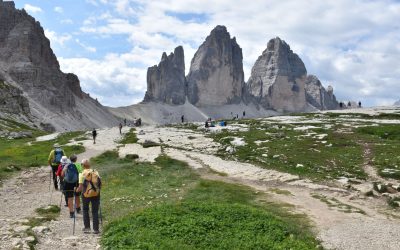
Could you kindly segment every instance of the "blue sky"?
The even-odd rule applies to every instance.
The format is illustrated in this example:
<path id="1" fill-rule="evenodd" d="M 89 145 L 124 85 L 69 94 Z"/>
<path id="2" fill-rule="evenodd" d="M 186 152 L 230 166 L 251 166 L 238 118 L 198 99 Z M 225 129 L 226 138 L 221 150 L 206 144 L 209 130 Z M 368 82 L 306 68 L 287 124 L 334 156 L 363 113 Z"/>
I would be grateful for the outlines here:
<path id="1" fill-rule="evenodd" d="M 73 72 L 79 76 L 83 90 L 98 98 L 103 104 L 111 106 L 129 105 L 141 101 L 146 89 L 146 73 L 147 67 L 157 64 L 163 51 L 170 52 L 179 45 L 183 46 L 185 51 L 186 71 L 188 71 L 192 57 L 212 28 L 219 24 L 226 25 L 231 35 L 236 37 L 243 50 L 245 78 L 248 79 L 252 66 L 257 58 L 265 48 L 269 39 L 278 36 L 285 40 L 302 59 L 306 65 L 309 74 L 317 75 L 325 86 L 332 85 L 339 100 L 360 100 L 368 106 L 391 104 L 400 98 L 400 20 L 400 1 L 390 0 L 373 1 L 369 0 L 330 0 L 326 1 L 314 0 L 288 0 L 284 1 L 272 0 L 154 0 L 150 1 L 142 0 L 15 0 L 17 8 L 24 8 L 41 23 L 64 72 Z"/>

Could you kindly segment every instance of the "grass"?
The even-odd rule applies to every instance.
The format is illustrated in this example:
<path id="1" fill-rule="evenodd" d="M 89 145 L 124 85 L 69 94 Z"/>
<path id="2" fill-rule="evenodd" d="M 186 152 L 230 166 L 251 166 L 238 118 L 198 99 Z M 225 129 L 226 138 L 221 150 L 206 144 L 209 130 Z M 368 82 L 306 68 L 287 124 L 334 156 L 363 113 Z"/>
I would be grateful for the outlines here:
<path id="1" fill-rule="evenodd" d="M 332 208 L 336 208 L 339 211 L 346 213 L 354 213 L 367 214 L 363 210 L 347 204 L 341 202 L 335 198 L 331 198 L 321 194 L 313 193 L 311 196 L 314 198 L 319 200 L 327 204 L 328 206 Z"/>
<path id="2" fill-rule="evenodd" d="M 137 143 L 138 139 L 136 135 L 136 130 L 135 128 L 131 128 L 128 133 L 125 134 L 123 139 L 119 142 L 122 144 L 128 144 Z"/>
<path id="3" fill-rule="evenodd" d="M 323 129 L 320 124 L 306 124 L 318 127 L 304 131 L 300 131 L 294 130 L 295 125 L 282 125 L 280 129 L 274 124 L 263 125 L 258 122 L 255 123 L 250 123 L 248 131 L 224 131 L 216 134 L 212 134 L 213 139 L 223 145 L 219 151 L 219 156 L 226 158 L 230 158 L 244 162 L 249 162 L 265 168 L 269 168 L 298 175 L 302 177 L 306 177 L 317 180 L 335 179 L 342 176 L 364 179 L 366 176 L 361 167 L 363 161 L 362 152 L 362 148 L 357 142 L 353 141 L 352 135 L 336 133 L 333 129 Z M 247 145 L 236 147 L 236 152 L 232 155 L 227 153 L 225 149 L 232 141 L 234 137 L 239 137 L 244 139 Z M 320 139 L 311 136 L 306 136 L 309 132 L 317 134 L 326 134 L 326 138 Z"/>
<path id="4" fill-rule="evenodd" d="M 265 197 L 251 189 L 246 187 L 214 181 L 204 180 L 184 163 L 164 156 L 157 158 L 155 163 L 140 163 L 117 158 L 116 152 L 110 151 L 96 158 L 92 161 L 95 168 L 99 170 L 103 180 L 102 203 L 104 217 L 107 223 L 101 240 L 103 249 L 255 249 L 316 249 L 318 244 L 310 230 L 309 225 L 305 220 L 303 215 L 295 215 L 287 211 L 283 206 L 260 200 Z"/>
<path id="5" fill-rule="evenodd" d="M 270 188 L 269 191 L 277 194 L 287 195 L 288 196 L 293 194 L 290 192 L 291 191 L 276 188 Z"/>
<path id="6" fill-rule="evenodd" d="M 53 144 L 57 142 L 62 145 L 68 143 L 72 139 L 82 134 L 84 132 L 70 132 L 62 134 L 53 140 L 40 142 L 36 142 L 34 138 L 29 138 L 10 140 L 0 138 L 0 180 L 4 179 L 14 172 L 31 167 L 39 167 L 47 164 L 48 155 L 53 148 Z M 80 145 L 74 145 L 72 146 L 64 146 L 65 153 L 69 155 L 73 153 L 76 154 L 84 152 L 84 147 Z"/>

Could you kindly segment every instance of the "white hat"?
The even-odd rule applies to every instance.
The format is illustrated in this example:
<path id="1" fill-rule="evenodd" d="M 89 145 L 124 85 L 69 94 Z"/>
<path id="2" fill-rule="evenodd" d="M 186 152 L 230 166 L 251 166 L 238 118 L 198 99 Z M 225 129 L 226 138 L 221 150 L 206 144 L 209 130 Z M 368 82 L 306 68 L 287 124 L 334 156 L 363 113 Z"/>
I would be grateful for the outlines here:
<path id="1" fill-rule="evenodd" d="M 56 143 L 52 146 L 54 146 L 54 148 L 60 148 L 60 144 Z"/>
<path id="2" fill-rule="evenodd" d="M 61 160 L 61 164 L 65 164 L 69 163 L 69 160 L 67 156 L 62 156 Z"/>

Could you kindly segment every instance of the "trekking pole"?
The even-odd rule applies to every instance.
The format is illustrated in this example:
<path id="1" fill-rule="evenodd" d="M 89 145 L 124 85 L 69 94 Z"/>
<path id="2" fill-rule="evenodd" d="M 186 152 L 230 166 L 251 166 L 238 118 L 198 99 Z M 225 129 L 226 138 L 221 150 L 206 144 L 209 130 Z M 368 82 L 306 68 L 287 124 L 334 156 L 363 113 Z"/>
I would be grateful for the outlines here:
<path id="1" fill-rule="evenodd" d="M 50 181 L 50 187 L 51 191 L 50 192 L 50 196 L 49 205 L 51 205 L 53 190 L 53 188 L 51 188 L 51 178 Z M 50 175 L 52 178 L 52 171 L 51 169 Z"/>
<path id="2" fill-rule="evenodd" d="M 52 181 L 52 170 L 50 165 L 50 175 L 49 188 L 49 192 L 50 192 Z"/>
<path id="3" fill-rule="evenodd" d="M 76 208 L 76 203 L 75 198 L 76 196 L 75 191 L 75 187 L 73 191 L 74 192 L 73 197 L 73 207 L 74 211 L 73 214 L 74 212 L 73 225 L 73 236 L 75 232 L 75 230 L 76 216 L 75 212 Z"/>
<path id="4" fill-rule="evenodd" d="M 101 226 L 103 229 L 103 217 L 102 216 L 101 203 L 99 199 L 99 206 L 100 220 Z"/>
<path id="5" fill-rule="evenodd" d="M 62 200 L 64 192 L 64 190 L 61 191 L 61 196 L 59 206 L 61 211 Z"/>

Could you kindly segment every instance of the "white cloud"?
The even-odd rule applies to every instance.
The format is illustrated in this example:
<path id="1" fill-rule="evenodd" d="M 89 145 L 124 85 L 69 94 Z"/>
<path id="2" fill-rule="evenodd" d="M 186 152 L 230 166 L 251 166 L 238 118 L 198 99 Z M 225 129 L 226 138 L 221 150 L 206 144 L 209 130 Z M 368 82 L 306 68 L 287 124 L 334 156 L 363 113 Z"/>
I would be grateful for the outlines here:
<path id="1" fill-rule="evenodd" d="M 35 14 L 44 11 L 39 7 L 28 4 L 25 4 L 24 7 L 24 9 L 28 12 Z"/>
<path id="2" fill-rule="evenodd" d="M 79 30 L 88 35 L 126 35 L 132 47 L 131 53 L 119 55 L 119 59 L 129 58 L 130 62 L 146 65 L 141 67 L 135 67 L 136 72 L 143 72 L 136 78 L 127 78 L 125 84 L 129 90 L 130 85 L 145 84 L 147 67 L 158 63 L 163 50 L 168 53 L 178 46 L 183 44 L 185 51 L 186 70 L 190 68 L 190 61 L 198 47 L 213 28 L 219 24 L 226 25 L 231 35 L 236 37 L 243 50 L 245 75 L 248 79 L 252 65 L 265 48 L 269 39 L 279 36 L 287 42 L 295 52 L 299 54 L 305 63 L 309 73 L 317 75 L 325 85 L 332 84 L 339 99 L 365 100 L 370 105 L 381 104 L 399 98 L 400 88 L 400 69 L 398 61 L 400 57 L 400 3 L 392 0 L 375 1 L 365 0 L 354 1 L 340 0 L 323 1 L 315 0 L 304 1 L 292 0 L 285 1 L 267 0 L 238 0 L 234 1 L 228 0 L 177 0 L 163 1 L 127 0 L 105 1 L 86 0 L 96 5 L 105 4 L 114 8 L 113 12 L 88 18 Z M 206 19 L 200 22 L 183 21 L 175 16 L 167 15 L 171 13 L 193 13 L 205 15 Z M 129 64 L 122 64 L 127 70 L 131 69 Z"/>
<path id="3" fill-rule="evenodd" d="M 55 6 L 57 7 L 54 7 L 54 11 L 58 13 L 63 13 L 63 8 L 59 6 Z"/>
<path id="4" fill-rule="evenodd" d="M 87 45 L 79 40 L 80 39 L 75 39 L 75 42 L 83 48 L 88 51 L 93 53 L 97 51 L 98 50 L 94 47 Z"/>
<path id="5" fill-rule="evenodd" d="M 52 45 L 58 45 L 62 47 L 64 47 L 65 43 L 70 40 L 71 40 L 72 36 L 68 34 L 66 34 L 60 35 L 53 31 L 46 29 L 45 28 L 45 32 L 44 30 L 46 36 L 51 42 Z"/>
<path id="6" fill-rule="evenodd" d="M 63 19 L 59 22 L 62 24 L 73 24 L 74 23 L 72 19 Z"/>

